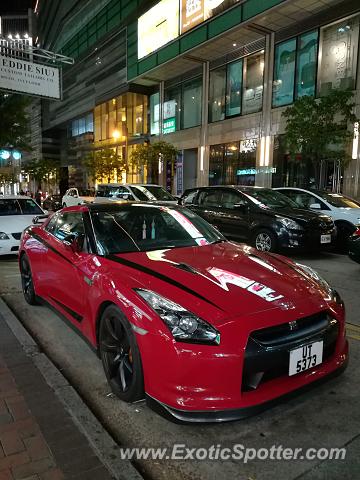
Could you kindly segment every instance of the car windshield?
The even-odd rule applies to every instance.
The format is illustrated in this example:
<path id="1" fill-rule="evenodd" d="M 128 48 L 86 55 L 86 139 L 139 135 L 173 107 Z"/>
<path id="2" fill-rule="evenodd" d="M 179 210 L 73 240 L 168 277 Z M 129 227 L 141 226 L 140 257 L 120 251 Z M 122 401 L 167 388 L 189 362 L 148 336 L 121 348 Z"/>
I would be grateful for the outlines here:
<path id="1" fill-rule="evenodd" d="M 136 185 L 138 186 L 132 186 L 130 187 L 136 196 L 142 201 L 173 201 L 176 199 L 172 195 L 168 193 L 165 189 L 159 186 L 152 185 L 148 185 L 144 186 Z"/>
<path id="2" fill-rule="evenodd" d="M 127 194 L 129 195 L 130 193 L 126 191 L 124 193 L 124 189 L 122 186 L 120 191 L 119 186 L 109 185 L 99 185 L 96 192 L 96 197 L 108 198 L 115 197 L 122 197 Z"/>
<path id="3" fill-rule="evenodd" d="M 129 252 L 157 250 L 193 246 L 201 246 L 216 242 L 226 241 L 224 237 L 213 227 L 200 217 L 186 209 L 176 209 L 163 206 L 150 206 L 130 204 L 120 208 L 96 211 L 92 211 L 91 215 L 97 247 L 100 255 Z"/>
<path id="4" fill-rule="evenodd" d="M 42 210 L 31 198 L 27 199 L 0 199 L 0 216 L 17 215 L 32 215 L 43 214 Z"/>
<path id="5" fill-rule="evenodd" d="M 269 189 L 245 189 L 241 191 L 246 195 L 247 195 L 249 199 L 260 206 L 277 209 L 278 208 L 299 208 L 299 206 L 292 200 L 283 194 L 273 190 Z"/>
<path id="6" fill-rule="evenodd" d="M 360 203 L 354 200 L 337 193 L 321 192 L 315 192 L 330 204 L 335 207 L 342 208 L 360 208 Z"/>

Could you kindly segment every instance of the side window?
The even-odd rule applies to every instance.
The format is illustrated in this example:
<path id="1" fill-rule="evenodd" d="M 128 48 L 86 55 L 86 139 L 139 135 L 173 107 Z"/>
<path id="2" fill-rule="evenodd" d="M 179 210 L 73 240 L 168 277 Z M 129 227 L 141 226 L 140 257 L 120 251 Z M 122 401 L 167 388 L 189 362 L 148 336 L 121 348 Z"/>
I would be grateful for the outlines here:
<path id="1" fill-rule="evenodd" d="M 221 207 L 221 201 L 222 193 L 221 189 L 211 189 L 207 190 L 204 190 L 200 192 L 198 201 L 199 205 L 206 207 Z"/>
<path id="2" fill-rule="evenodd" d="M 182 198 L 182 204 L 185 205 L 193 204 L 194 202 L 194 200 L 198 192 L 198 190 L 194 190 L 192 191 L 191 191 L 186 195 Z"/>
<path id="3" fill-rule="evenodd" d="M 49 233 L 53 234 L 55 229 L 56 224 L 58 216 L 59 215 L 53 215 L 46 226 L 45 225 L 45 230 Z"/>
<path id="4" fill-rule="evenodd" d="M 135 199 L 131 192 L 125 187 L 119 187 L 117 192 L 115 195 L 117 198 L 122 199 L 129 200 L 133 200 Z"/>
<path id="5" fill-rule="evenodd" d="M 223 190 L 222 199 L 222 206 L 225 208 L 230 209 L 234 209 L 234 205 L 246 205 L 247 203 L 244 197 L 239 193 L 233 190 Z"/>
<path id="6" fill-rule="evenodd" d="M 67 212 L 66 213 L 58 215 L 56 225 L 52 232 L 55 237 L 62 241 L 70 234 L 74 234 L 80 237 L 85 235 L 85 231 L 82 214 L 83 213 Z"/>

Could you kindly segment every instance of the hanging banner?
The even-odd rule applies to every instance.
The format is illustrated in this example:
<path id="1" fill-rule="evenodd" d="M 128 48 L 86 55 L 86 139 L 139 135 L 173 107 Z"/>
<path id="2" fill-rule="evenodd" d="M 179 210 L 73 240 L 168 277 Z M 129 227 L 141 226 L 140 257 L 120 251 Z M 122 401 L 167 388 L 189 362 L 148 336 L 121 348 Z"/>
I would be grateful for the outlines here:
<path id="1" fill-rule="evenodd" d="M 27 61 L 0 55 L 0 90 L 18 93 L 23 93 L 31 95 L 55 99 L 61 99 L 60 76 L 59 68 L 35 63 Z"/>

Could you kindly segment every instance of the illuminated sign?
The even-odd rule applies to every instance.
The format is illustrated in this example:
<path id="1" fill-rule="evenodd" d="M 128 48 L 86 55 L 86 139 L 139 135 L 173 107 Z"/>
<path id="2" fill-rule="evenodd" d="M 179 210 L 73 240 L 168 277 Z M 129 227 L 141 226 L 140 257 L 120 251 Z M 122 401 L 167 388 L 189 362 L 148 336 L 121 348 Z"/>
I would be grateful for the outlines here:
<path id="1" fill-rule="evenodd" d="M 23 60 L 7 57 L 0 54 L 0 89 L 14 92 L 25 93 L 31 95 L 56 99 L 61 99 L 60 78 L 59 69 L 51 66 L 38 64 Z"/>
<path id="2" fill-rule="evenodd" d="M 163 134 L 167 134 L 172 133 L 176 131 L 176 118 L 174 117 L 175 118 L 170 118 L 164 121 L 163 126 Z"/>
<path id="3" fill-rule="evenodd" d="M 352 152 L 352 159 L 357 159 L 358 150 L 359 138 L 359 122 L 355 122 L 354 125 L 353 141 Z"/>
<path id="4" fill-rule="evenodd" d="M 254 169 L 256 168 L 247 169 L 243 169 L 237 170 L 236 176 L 244 175 L 254 175 L 262 173 L 266 173 L 267 174 L 272 173 L 276 173 L 276 168 L 274 167 L 264 167 L 266 168 Z"/>
<path id="5" fill-rule="evenodd" d="M 241 0 L 180 0 L 181 4 L 180 14 L 181 20 L 180 33 L 182 34 L 206 20 L 223 12 L 240 1 Z"/>
<path id="6" fill-rule="evenodd" d="M 138 19 L 138 60 L 148 55 L 179 36 L 179 0 L 162 0 Z"/>
<path id="7" fill-rule="evenodd" d="M 11 155 L 10 151 L 6 150 L 0 150 L 0 159 L 4 160 L 8 160 L 9 159 Z"/>
<path id="8" fill-rule="evenodd" d="M 175 117 L 176 113 L 176 102 L 175 100 L 172 100 L 164 102 L 164 105 L 163 118 L 166 119 L 170 118 Z"/>

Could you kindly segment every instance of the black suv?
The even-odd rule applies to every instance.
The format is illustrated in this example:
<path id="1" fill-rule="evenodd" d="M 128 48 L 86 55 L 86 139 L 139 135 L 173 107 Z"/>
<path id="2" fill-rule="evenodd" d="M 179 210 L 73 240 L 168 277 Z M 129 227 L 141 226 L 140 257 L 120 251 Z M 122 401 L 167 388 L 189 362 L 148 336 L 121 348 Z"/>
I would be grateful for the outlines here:
<path id="1" fill-rule="evenodd" d="M 212 187 L 202 187 L 186 190 L 180 200 L 181 204 L 191 209 L 217 228 L 227 237 L 234 240 L 251 244 L 261 251 L 275 251 L 282 248 L 303 249 L 311 250 L 330 245 L 335 241 L 336 231 L 333 220 L 329 216 L 299 208 L 297 204 L 284 195 L 271 189 L 258 187 L 226 186 L 216 186 Z"/>

